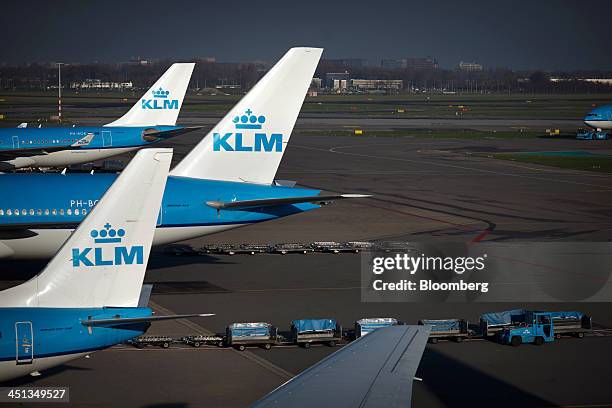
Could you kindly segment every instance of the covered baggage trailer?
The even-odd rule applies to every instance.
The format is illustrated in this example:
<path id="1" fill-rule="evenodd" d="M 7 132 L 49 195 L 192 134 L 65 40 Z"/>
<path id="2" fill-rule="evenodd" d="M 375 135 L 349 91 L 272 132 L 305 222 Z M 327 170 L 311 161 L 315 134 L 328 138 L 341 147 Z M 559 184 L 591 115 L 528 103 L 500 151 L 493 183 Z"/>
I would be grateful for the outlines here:
<path id="1" fill-rule="evenodd" d="M 577 311 L 560 311 L 558 312 L 550 312 L 554 326 L 555 338 L 559 339 L 563 336 L 572 336 L 580 338 L 584 337 L 585 333 L 592 331 L 592 317 Z"/>
<path id="2" fill-rule="evenodd" d="M 379 328 L 391 326 L 399 324 L 398 320 L 394 318 L 363 318 L 355 322 L 355 332 L 354 337 L 357 338 L 361 337 Z"/>
<path id="3" fill-rule="evenodd" d="M 261 322 L 255 322 L 251 323 L 233 323 L 226 327 L 226 342 L 227 346 L 233 347 L 241 351 L 245 350 L 246 346 L 253 346 L 262 347 L 268 350 L 277 342 L 277 328 L 269 323 Z"/>
<path id="4" fill-rule="evenodd" d="M 292 341 L 296 344 L 308 349 L 312 343 L 324 343 L 331 347 L 332 347 L 342 340 L 342 328 L 334 319 L 303 319 L 299 320 L 293 320 L 291 326 Z"/>
<path id="5" fill-rule="evenodd" d="M 436 320 L 430 319 L 423 319 L 418 321 L 418 325 L 427 325 L 431 326 L 431 329 L 429 337 L 429 342 L 434 344 L 438 342 L 439 339 L 448 339 L 456 342 L 460 342 L 469 337 L 468 322 L 464 319 L 440 319 Z"/>
<path id="6" fill-rule="evenodd" d="M 508 311 L 485 313 L 480 316 L 480 325 L 481 335 L 486 338 L 496 336 L 505 328 L 513 326 L 525 322 L 525 309 L 514 309 Z"/>

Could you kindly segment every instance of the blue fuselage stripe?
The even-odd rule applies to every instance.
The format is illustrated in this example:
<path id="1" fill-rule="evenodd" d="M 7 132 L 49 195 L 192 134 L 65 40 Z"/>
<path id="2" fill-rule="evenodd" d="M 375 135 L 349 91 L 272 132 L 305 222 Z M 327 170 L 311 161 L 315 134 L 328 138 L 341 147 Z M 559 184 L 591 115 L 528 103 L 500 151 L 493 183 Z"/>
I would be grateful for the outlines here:
<path id="1" fill-rule="evenodd" d="M 167 183 L 158 220 L 158 228 L 235 225 L 262 222 L 320 207 L 311 203 L 289 204 L 270 207 L 252 208 L 245 210 L 217 210 L 206 205 L 207 201 L 228 201 L 312 196 L 319 194 L 318 190 L 188 178 L 170 176 Z M 0 200 L 0 227 L 9 227 L 13 225 L 21 230 L 31 224 L 35 228 L 59 228 L 53 224 L 64 225 L 78 224 L 89 212 L 116 178 L 117 174 L 68 174 L 64 176 L 57 174 L 0 174 L 0 191 L 9 192 L 19 191 L 19 194 L 3 194 Z"/>
<path id="2" fill-rule="evenodd" d="M 151 316 L 152 312 L 151 308 L 54 308 L 23 307 L 19 308 L 0 308 L 0 361 L 16 361 L 18 356 L 21 359 L 31 358 L 35 359 L 89 352 L 104 349 L 145 333 L 150 323 L 141 323 L 126 325 L 117 325 L 112 327 L 84 326 L 81 321 L 89 319 L 128 318 Z"/>
<path id="3" fill-rule="evenodd" d="M 182 128 L 177 126 L 149 126 L 145 127 L 69 127 L 33 128 L 0 128 L 0 152 L 18 149 L 26 149 L 65 148 L 62 150 L 76 150 L 126 148 L 141 147 L 158 141 L 157 139 L 143 140 L 143 131 L 150 129 L 161 131 L 168 131 Z M 72 147 L 78 140 L 85 138 L 88 134 L 92 134 L 94 138 L 86 145 Z"/>

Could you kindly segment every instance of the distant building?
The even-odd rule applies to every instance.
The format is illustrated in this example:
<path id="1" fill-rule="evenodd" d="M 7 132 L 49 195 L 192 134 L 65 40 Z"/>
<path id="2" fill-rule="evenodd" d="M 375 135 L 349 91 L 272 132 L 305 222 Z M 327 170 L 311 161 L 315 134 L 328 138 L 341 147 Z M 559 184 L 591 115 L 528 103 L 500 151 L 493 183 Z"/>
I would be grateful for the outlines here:
<path id="1" fill-rule="evenodd" d="M 439 67 L 437 59 L 430 57 L 424 58 L 406 58 L 406 68 L 413 70 L 429 70 L 438 69 Z"/>
<path id="2" fill-rule="evenodd" d="M 581 81 L 595 83 L 599 83 L 607 85 L 612 85 L 612 78 L 550 78 L 551 83 L 552 82 L 574 81 Z"/>
<path id="3" fill-rule="evenodd" d="M 313 77 L 311 81 L 311 83 L 310 87 L 316 89 L 320 89 L 323 87 L 323 83 L 322 79 L 317 77 Z"/>
<path id="4" fill-rule="evenodd" d="M 348 86 L 350 78 L 350 74 L 346 71 L 341 73 L 325 73 L 325 87 L 332 89 L 346 89 Z"/>
<path id="5" fill-rule="evenodd" d="M 75 82 L 71 83 L 71 88 L 74 89 L 131 89 L 133 86 L 132 82 L 120 82 L 122 83 L 114 82 L 104 82 L 99 79 L 87 79 L 82 82 Z"/>
<path id="6" fill-rule="evenodd" d="M 368 66 L 368 61 L 366 59 L 358 58 L 347 58 L 345 59 L 338 59 L 326 60 L 329 62 L 335 64 L 340 65 L 347 68 L 361 68 L 367 66 Z"/>
<path id="7" fill-rule="evenodd" d="M 393 80 L 371 79 L 351 79 L 351 86 L 352 88 L 364 91 L 371 91 L 375 90 L 380 91 L 398 91 L 403 89 L 403 80 Z"/>
<path id="8" fill-rule="evenodd" d="M 473 62 L 465 62 L 461 61 L 458 66 L 458 69 L 464 71 L 472 72 L 473 71 L 482 71 L 484 67 L 480 64 Z"/>
<path id="9" fill-rule="evenodd" d="M 158 62 L 158 60 L 154 59 L 148 59 L 142 58 L 138 56 L 139 57 L 133 57 L 128 61 L 120 62 L 119 65 L 140 65 L 144 66 L 151 65 Z"/>
<path id="10" fill-rule="evenodd" d="M 381 67 L 385 69 L 403 69 L 407 68 L 407 61 L 404 57 L 404 59 L 382 59 L 381 62 Z"/>

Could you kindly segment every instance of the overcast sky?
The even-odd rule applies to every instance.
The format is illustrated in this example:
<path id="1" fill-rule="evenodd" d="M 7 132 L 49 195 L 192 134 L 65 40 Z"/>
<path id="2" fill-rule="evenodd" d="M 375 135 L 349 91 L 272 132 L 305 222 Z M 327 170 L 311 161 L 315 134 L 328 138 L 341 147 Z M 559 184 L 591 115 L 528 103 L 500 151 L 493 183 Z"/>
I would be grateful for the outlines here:
<path id="1" fill-rule="evenodd" d="M 324 58 L 362 57 L 372 60 L 409 56 L 435 56 L 443 67 L 452 68 L 460 61 L 476 61 L 488 67 L 508 67 L 516 69 L 547 69 L 551 70 L 590 69 L 612 70 L 612 0 L 581 1 L 509 0 L 346 1 L 320 0 L 294 1 L 216 1 L 212 0 L 78 1 L 9 1 L 3 1 L 0 16 L 1 47 L 0 62 L 66 61 L 70 62 L 123 61 L 135 56 L 178 59 L 213 56 L 219 61 L 274 61 L 292 46 L 317 46 L 325 48 Z"/>

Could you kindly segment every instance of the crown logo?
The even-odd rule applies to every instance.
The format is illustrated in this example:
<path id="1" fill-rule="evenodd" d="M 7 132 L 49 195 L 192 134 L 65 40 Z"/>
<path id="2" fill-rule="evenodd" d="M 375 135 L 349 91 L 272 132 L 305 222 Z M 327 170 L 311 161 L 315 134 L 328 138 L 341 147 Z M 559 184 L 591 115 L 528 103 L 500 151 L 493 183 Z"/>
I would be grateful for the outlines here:
<path id="1" fill-rule="evenodd" d="M 236 116 L 232 119 L 235 124 L 236 129 L 261 129 L 262 125 L 266 120 L 265 116 L 261 115 L 260 116 L 252 115 L 253 112 L 249 109 L 245 110 L 245 115 L 240 116 Z"/>
<path id="2" fill-rule="evenodd" d="M 122 237 L 125 236 L 125 229 L 120 229 L 116 230 L 112 228 L 112 224 L 106 223 L 101 230 L 97 230 L 95 229 L 91 230 L 90 235 L 94 240 L 95 243 L 117 243 L 121 242 Z"/>
<path id="3" fill-rule="evenodd" d="M 167 98 L 170 92 L 166 90 L 165 90 L 161 87 L 157 90 L 153 90 L 152 93 L 154 98 Z"/>

